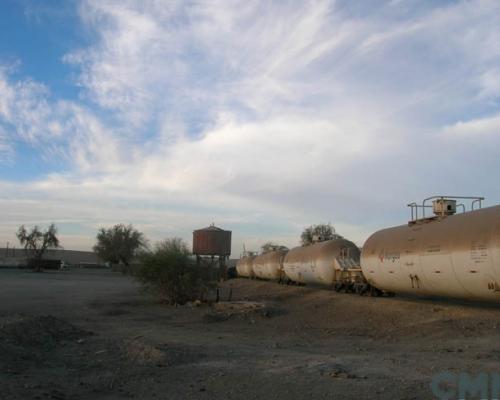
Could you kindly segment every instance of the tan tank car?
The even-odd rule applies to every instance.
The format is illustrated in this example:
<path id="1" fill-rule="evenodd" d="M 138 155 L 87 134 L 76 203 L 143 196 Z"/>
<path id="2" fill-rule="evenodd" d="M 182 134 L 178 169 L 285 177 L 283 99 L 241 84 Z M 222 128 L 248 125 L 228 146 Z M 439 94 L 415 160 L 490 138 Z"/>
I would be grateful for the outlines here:
<path id="1" fill-rule="evenodd" d="M 257 256 L 253 254 L 248 254 L 239 259 L 236 265 L 237 274 L 242 277 L 251 278 L 255 277 L 255 275 L 253 269 L 253 264 L 254 260 Z"/>
<path id="2" fill-rule="evenodd" d="M 283 250 L 274 250 L 260 255 L 256 257 L 253 261 L 253 271 L 256 277 L 261 279 L 276 280 L 280 281 L 283 276 L 283 262 L 287 251 Z"/>
<path id="3" fill-rule="evenodd" d="M 337 238 L 317 243 L 307 246 L 297 247 L 292 249 L 286 254 L 283 265 L 283 269 L 287 278 L 297 283 L 310 284 L 333 285 L 336 280 L 336 271 L 344 270 L 350 267 L 357 266 L 359 262 L 360 252 L 357 246 L 352 242 L 343 238 L 339 237 Z"/>
<path id="4" fill-rule="evenodd" d="M 412 208 L 412 220 L 406 225 L 380 230 L 369 237 L 363 247 L 361 262 L 362 271 L 367 281 L 377 288 L 385 291 L 423 295 L 444 296 L 483 300 L 500 301 L 500 206 L 474 210 L 474 205 L 480 204 L 483 198 L 453 197 L 453 199 L 473 199 L 471 211 L 455 214 L 457 207 L 456 201 L 444 196 L 436 196 L 425 200 L 422 205 L 410 204 Z M 435 215 L 431 217 L 425 217 L 425 209 L 432 207 Z M 424 216 L 419 219 L 417 213 L 419 209 L 424 212 Z M 428 200 L 433 200 L 433 206 L 425 205 Z"/>

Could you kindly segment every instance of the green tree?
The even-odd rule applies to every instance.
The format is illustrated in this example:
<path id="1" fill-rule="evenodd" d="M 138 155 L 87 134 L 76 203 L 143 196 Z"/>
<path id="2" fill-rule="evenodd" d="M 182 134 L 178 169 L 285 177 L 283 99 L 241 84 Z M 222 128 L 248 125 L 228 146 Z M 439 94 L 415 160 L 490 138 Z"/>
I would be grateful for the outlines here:
<path id="1" fill-rule="evenodd" d="M 287 251 L 288 249 L 287 247 L 282 245 L 278 245 L 272 242 L 267 242 L 261 246 L 261 251 L 262 253 L 266 253 L 272 251 Z"/>
<path id="2" fill-rule="evenodd" d="M 201 299 L 208 288 L 214 285 L 209 279 L 208 268 L 200 268 L 182 240 L 178 238 L 171 238 L 157 243 L 153 251 L 143 253 L 140 257 L 140 266 L 136 272 L 135 276 L 143 285 L 146 288 L 153 291 L 159 295 L 161 301 L 171 304 L 184 304 L 189 301 Z"/>
<path id="3" fill-rule="evenodd" d="M 115 264 L 123 263 L 127 268 L 131 261 L 137 254 L 139 250 L 147 248 L 147 242 L 143 234 L 136 229 L 131 225 L 118 224 L 110 228 L 100 228 L 96 237 L 97 242 L 93 247 L 94 252 L 103 260 Z"/>
<path id="4" fill-rule="evenodd" d="M 312 225 L 303 229 L 301 236 L 301 242 L 303 246 L 310 245 L 316 240 L 320 241 L 329 240 L 343 237 L 340 235 L 336 234 L 334 227 L 330 223 L 324 224 Z"/>
<path id="5" fill-rule="evenodd" d="M 59 240 L 57 237 L 57 227 L 52 223 L 45 232 L 43 231 L 36 225 L 28 231 L 24 225 L 20 226 L 16 235 L 21 245 L 30 256 L 32 265 L 37 272 L 42 271 L 42 258 L 47 249 L 56 248 L 60 247 L 59 244 Z"/>

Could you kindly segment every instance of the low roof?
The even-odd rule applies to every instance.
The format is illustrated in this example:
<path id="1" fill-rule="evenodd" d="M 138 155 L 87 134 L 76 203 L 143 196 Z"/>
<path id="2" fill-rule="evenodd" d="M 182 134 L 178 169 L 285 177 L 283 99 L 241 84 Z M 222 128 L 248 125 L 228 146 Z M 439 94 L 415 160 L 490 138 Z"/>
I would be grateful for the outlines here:
<path id="1" fill-rule="evenodd" d="M 211 226 L 200 229 L 195 230 L 195 232 L 198 231 L 225 231 L 224 229 L 217 227 L 213 225 L 211 225 Z"/>

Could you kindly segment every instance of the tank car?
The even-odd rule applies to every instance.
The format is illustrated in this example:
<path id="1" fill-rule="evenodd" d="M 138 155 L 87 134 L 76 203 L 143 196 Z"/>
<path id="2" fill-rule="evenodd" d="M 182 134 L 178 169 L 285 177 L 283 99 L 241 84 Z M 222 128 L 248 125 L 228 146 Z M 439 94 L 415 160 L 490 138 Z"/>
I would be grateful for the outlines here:
<path id="1" fill-rule="evenodd" d="M 361 267 L 365 277 L 370 284 L 381 290 L 430 296 L 442 296 L 482 300 L 500 301 L 500 206 L 484 208 L 456 214 L 456 200 L 438 196 L 433 203 L 435 215 L 429 218 L 412 219 L 408 224 L 381 230 L 371 235 L 364 244 L 361 259 Z M 425 200 L 422 206 L 412 205 L 412 213 L 420 207 L 425 211 Z M 475 203 L 483 198 L 476 198 Z"/>
<path id="2" fill-rule="evenodd" d="M 247 254 L 238 260 L 237 265 L 236 263 L 236 268 L 238 276 L 249 278 L 251 278 L 255 277 L 255 274 L 253 268 L 253 264 L 256 257 L 256 255 L 252 254 Z"/>
<path id="3" fill-rule="evenodd" d="M 261 279 L 276 280 L 280 281 L 283 275 L 283 261 L 287 251 L 283 250 L 274 250 L 262 254 L 256 257 L 253 261 L 253 271 L 256 277 Z"/>
<path id="4" fill-rule="evenodd" d="M 359 264 L 360 252 L 358 247 L 352 242 L 343 238 L 339 237 L 337 238 L 317 243 L 307 246 L 297 247 L 290 250 L 286 255 L 283 264 L 283 269 L 287 278 L 295 282 L 305 284 L 310 284 L 333 285 L 336 280 L 336 271 L 342 270 L 355 265 Z"/>

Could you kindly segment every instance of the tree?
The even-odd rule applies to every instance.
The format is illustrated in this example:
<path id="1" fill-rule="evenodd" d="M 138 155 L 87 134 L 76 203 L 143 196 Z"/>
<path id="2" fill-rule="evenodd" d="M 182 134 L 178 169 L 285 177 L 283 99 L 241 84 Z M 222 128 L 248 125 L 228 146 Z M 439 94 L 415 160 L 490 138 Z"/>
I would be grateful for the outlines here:
<path id="1" fill-rule="evenodd" d="M 127 268 L 131 261 L 140 249 L 147 248 L 147 243 L 143 234 L 137 230 L 131 225 L 118 224 L 110 228 L 100 228 L 96 237 L 97 242 L 93 247 L 94 252 L 103 260 L 115 264 L 123 263 Z"/>
<path id="2" fill-rule="evenodd" d="M 303 246 L 309 245 L 313 243 L 315 239 L 320 241 L 329 240 L 343 237 L 340 235 L 336 234 L 334 227 L 329 223 L 325 224 L 312 225 L 308 227 L 304 228 L 304 229 L 301 235 L 301 242 Z"/>
<path id="3" fill-rule="evenodd" d="M 171 238 L 157 243 L 153 251 L 142 253 L 140 257 L 140 266 L 135 274 L 136 278 L 142 283 L 145 288 L 152 290 L 158 294 L 161 300 L 170 304 L 184 304 L 189 301 L 201 299 L 208 288 L 214 285 L 211 281 L 208 268 L 200 268 L 182 240 L 178 238 Z"/>
<path id="4" fill-rule="evenodd" d="M 24 225 L 20 226 L 16 235 L 21 245 L 31 256 L 31 262 L 36 271 L 39 272 L 42 270 L 42 265 L 41 261 L 43 256 L 47 249 L 60 247 L 59 244 L 59 240 L 57 237 L 57 227 L 52 223 L 46 231 L 41 231 L 39 227 L 35 225 L 29 232 Z"/>
<path id="5" fill-rule="evenodd" d="M 288 249 L 287 247 L 282 245 L 278 245 L 272 242 L 267 242 L 261 246 L 261 251 L 262 253 L 266 253 L 272 251 L 287 251 Z"/>

